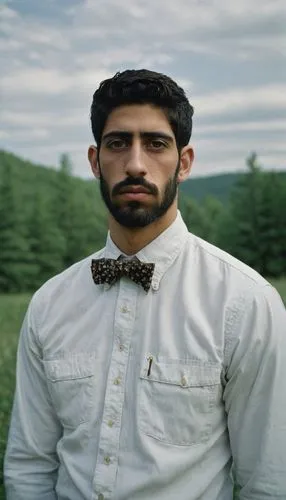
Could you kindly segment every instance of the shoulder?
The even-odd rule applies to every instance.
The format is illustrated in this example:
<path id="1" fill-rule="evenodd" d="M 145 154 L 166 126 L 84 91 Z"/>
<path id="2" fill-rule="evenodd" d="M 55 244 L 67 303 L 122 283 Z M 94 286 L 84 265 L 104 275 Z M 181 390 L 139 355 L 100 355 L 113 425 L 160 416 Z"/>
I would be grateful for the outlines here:
<path id="1" fill-rule="evenodd" d="M 223 314 L 226 330 L 233 330 L 235 325 L 241 323 L 246 316 L 256 318 L 265 314 L 272 314 L 272 311 L 277 311 L 276 316 L 283 316 L 285 321 L 285 311 L 281 297 L 273 286 L 261 275 L 256 271 L 247 265 L 231 255 L 217 247 L 194 235 L 189 232 L 187 252 L 191 257 L 192 266 L 193 264 L 198 282 L 202 283 L 201 287 L 203 291 L 204 301 L 214 304 L 214 308 Z"/>
<path id="2" fill-rule="evenodd" d="M 38 311 L 42 314 L 52 304 L 58 304 L 60 306 L 67 302 L 72 303 L 75 299 L 76 296 L 84 290 L 88 290 L 93 284 L 91 270 L 91 263 L 92 259 L 96 259 L 102 257 L 104 253 L 104 249 L 102 249 L 97 252 L 92 254 L 78 262 L 51 278 L 40 287 L 33 295 L 31 303 L 31 308 L 36 312 Z"/>
<path id="3" fill-rule="evenodd" d="M 204 267 L 209 273 L 211 277 L 215 278 L 224 277 L 226 281 L 231 280 L 236 280 L 236 283 L 248 288 L 259 288 L 269 284 L 267 280 L 255 270 L 230 254 L 216 246 L 198 237 L 191 233 L 188 236 L 189 247 L 194 254 L 198 265 Z"/>

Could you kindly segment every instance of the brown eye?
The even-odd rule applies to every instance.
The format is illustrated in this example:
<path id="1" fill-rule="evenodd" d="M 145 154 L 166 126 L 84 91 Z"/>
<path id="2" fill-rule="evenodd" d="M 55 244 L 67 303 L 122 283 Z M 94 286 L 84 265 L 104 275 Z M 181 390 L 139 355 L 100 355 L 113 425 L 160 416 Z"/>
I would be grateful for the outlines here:
<path id="1" fill-rule="evenodd" d="M 123 149 L 127 146 L 127 142 L 121 139 L 114 139 L 108 142 L 107 142 L 106 146 L 108 149 L 115 150 L 119 150 Z"/>
<path id="2" fill-rule="evenodd" d="M 149 142 L 149 147 L 154 150 L 158 150 L 165 149 L 167 147 L 166 143 L 161 140 L 153 140 Z"/>

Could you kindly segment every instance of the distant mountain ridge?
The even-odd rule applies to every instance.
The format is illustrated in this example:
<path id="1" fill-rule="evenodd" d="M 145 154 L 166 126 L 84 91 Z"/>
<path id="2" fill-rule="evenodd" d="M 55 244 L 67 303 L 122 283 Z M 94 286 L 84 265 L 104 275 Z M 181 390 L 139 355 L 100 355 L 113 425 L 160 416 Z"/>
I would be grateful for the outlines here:
<path id="1" fill-rule="evenodd" d="M 196 201 L 201 201 L 208 196 L 212 196 L 223 202 L 227 201 L 232 189 L 236 183 L 245 173 L 237 173 L 231 173 L 219 174 L 202 177 L 191 177 L 180 185 L 180 192 Z M 0 174 L 5 162 L 9 163 L 13 163 L 16 168 L 20 168 L 22 169 L 26 167 L 39 169 L 39 176 L 40 174 L 40 169 L 45 168 L 46 174 L 49 172 L 52 179 L 56 169 L 42 165 L 37 165 L 34 163 L 23 159 L 13 153 L 2 150 L 0 150 Z M 79 179 L 80 183 L 84 182 L 89 183 L 94 181 Z M 286 177 L 286 172 L 279 172 L 281 176 Z"/>
<path id="2" fill-rule="evenodd" d="M 184 195 L 189 197 L 197 201 L 201 201 L 207 196 L 212 196 L 218 199 L 223 202 L 226 202 L 228 200 L 231 190 L 238 180 L 240 178 L 245 174 L 241 173 L 227 173 L 225 174 L 210 175 L 205 177 L 191 177 L 180 185 L 180 190 Z"/>
<path id="3" fill-rule="evenodd" d="M 247 172 L 240 173 L 236 172 L 237 173 L 231 173 L 212 175 L 204 177 L 198 177 L 192 178 L 192 177 L 180 185 L 180 191 L 185 195 L 197 201 L 202 201 L 207 196 L 212 196 L 223 202 L 227 202 L 232 189 L 239 179 L 241 179 Z M 286 178 L 286 171 L 278 171 L 279 176 L 282 178 Z"/>

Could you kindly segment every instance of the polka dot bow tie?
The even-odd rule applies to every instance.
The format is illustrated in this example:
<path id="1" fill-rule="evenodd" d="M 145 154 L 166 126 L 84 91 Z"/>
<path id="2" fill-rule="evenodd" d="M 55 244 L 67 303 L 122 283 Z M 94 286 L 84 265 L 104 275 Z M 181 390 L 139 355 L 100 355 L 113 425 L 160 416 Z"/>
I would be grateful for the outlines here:
<path id="1" fill-rule="evenodd" d="M 125 259 L 116 259 L 92 259 L 91 268 L 93 279 L 96 284 L 101 284 L 105 283 L 112 284 L 122 277 L 124 276 L 128 277 L 137 284 L 140 284 L 147 293 L 150 288 L 155 265 L 154 263 L 144 263 L 137 259 L 123 260 Z"/>

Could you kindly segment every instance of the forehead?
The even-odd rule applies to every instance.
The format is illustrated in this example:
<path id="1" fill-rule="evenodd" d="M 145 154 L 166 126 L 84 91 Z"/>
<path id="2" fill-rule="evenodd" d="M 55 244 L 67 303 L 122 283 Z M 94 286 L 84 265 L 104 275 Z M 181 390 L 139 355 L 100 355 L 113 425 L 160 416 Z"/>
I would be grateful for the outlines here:
<path id="1" fill-rule="evenodd" d="M 161 109 L 148 104 L 142 105 L 125 105 L 114 109 L 110 114 L 106 122 L 103 132 L 105 134 L 111 131 L 127 131 L 132 133 L 153 132 L 159 132 L 157 131 L 165 132 L 174 137 L 173 132 L 166 116 Z"/>

